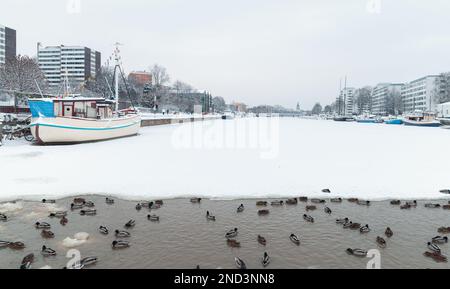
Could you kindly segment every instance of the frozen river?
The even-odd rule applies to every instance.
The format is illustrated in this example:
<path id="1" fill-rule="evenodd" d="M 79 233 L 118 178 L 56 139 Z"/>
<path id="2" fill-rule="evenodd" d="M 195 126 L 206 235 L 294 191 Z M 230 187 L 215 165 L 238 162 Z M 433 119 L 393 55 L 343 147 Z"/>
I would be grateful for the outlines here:
<path id="1" fill-rule="evenodd" d="M 130 199 L 168 198 L 197 196 L 221 199 L 315 196 L 323 195 L 321 189 L 330 188 L 333 196 L 373 199 L 399 198 L 404 199 L 443 198 L 438 190 L 450 188 L 450 131 L 437 128 L 423 128 L 374 124 L 344 123 L 293 118 L 249 118 L 224 121 L 220 120 L 142 128 L 139 136 L 97 143 L 63 146 L 36 146 L 23 143 L 10 144 L 0 147 L 0 200 L 54 198 L 83 194 L 105 194 Z"/>

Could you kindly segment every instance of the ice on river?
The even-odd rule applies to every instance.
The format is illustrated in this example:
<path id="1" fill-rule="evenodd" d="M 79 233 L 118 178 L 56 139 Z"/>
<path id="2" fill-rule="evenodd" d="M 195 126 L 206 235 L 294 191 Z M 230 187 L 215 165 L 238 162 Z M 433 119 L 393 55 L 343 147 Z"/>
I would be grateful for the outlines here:
<path id="1" fill-rule="evenodd" d="M 139 136 L 95 143 L 64 146 L 36 146 L 21 142 L 0 147 L 0 200 L 55 198 L 85 194 L 103 194 L 130 199 L 172 198 L 194 196 L 224 199 L 302 196 L 323 196 L 322 189 L 329 188 L 332 192 L 331 196 L 354 197 L 374 200 L 392 198 L 409 199 L 446 197 L 438 191 L 450 187 L 450 131 L 438 128 L 424 128 L 377 124 L 344 123 L 320 120 L 308 120 L 296 118 L 247 118 L 231 120 L 218 120 L 142 128 Z"/>

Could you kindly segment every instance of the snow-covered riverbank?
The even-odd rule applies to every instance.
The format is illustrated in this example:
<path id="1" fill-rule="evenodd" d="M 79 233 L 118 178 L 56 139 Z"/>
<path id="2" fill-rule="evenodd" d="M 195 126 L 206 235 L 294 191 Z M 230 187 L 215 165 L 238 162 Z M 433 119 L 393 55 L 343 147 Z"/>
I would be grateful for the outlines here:
<path id="1" fill-rule="evenodd" d="M 374 199 L 399 198 L 403 199 L 444 198 L 438 190 L 450 187 L 450 131 L 437 128 L 422 128 L 373 124 L 345 123 L 287 118 L 250 118 L 223 121 L 219 120 L 143 128 L 139 136 L 103 142 L 68 146 L 32 146 L 26 143 L 7 144 L 0 148 L 0 200 L 55 198 L 85 194 L 104 194 L 129 199 L 171 198 L 197 196 L 223 199 L 304 196 L 323 196 L 322 189 L 329 188 L 334 196 Z"/>

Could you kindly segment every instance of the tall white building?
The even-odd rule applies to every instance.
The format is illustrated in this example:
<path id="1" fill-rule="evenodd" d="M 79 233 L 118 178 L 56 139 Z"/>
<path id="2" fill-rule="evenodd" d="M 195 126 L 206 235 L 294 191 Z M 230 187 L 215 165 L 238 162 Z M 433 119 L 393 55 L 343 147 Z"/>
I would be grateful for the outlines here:
<path id="1" fill-rule="evenodd" d="M 403 85 L 401 92 L 402 100 L 404 108 L 404 112 L 408 113 L 416 111 L 429 112 L 435 112 L 438 104 L 439 104 L 439 97 L 442 92 L 442 86 L 444 81 L 441 76 L 437 75 L 429 75 L 410 82 Z"/>
<path id="2" fill-rule="evenodd" d="M 352 115 L 353 113 L 353 107 L 355 92 L 355 88 L 345 88 L 340 91 L 339 102 L 340 102 L 340 106 L 339 104 L 340 109 L 339 113 L 342 115 Z"/>
<path id="3" fill-rule="evenodd" d="M 385 115 L 396 112 L 390 111 L 390 103 L 395 95 L 400 95 L 403 85 L 403 84 L 384 83 L 380 83 L 373 88 L 371 96 L 371 101 L 372 113 L 378 115 Z"/>
<path id="4" fill-rule="evenodd" d="M 0 65 L 5 64 L 5 62 L 9 59 L 14 59 L 16 55 L 16 31 L 10 28 L 0 25 Z"/>
<path id="5" fill-rule="evenodd" d="M 39 65 L 45 76 L 50 86 L 58 86 L 64 79 L 67 75 L 68 81 L 79 82 L 83 82 L 89 79 L 94 79 L 101 68 L 101 53 L 89 48 L 80 46 L 53 46 L 43 47 L 38 43 L 38 59 Z"/>

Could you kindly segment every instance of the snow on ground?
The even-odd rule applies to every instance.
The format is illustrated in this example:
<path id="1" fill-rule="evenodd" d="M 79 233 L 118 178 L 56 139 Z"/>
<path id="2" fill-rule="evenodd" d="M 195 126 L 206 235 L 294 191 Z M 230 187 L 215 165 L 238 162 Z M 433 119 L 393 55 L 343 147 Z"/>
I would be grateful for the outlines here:
<path id="1" fill-rule="evenodd" d="M 249 118 L 230 120 L 218 120 L 142 128 L 139 136 L 103 142 L 64 146 L 36 146 L 22 143 L 0 147 L 0 200 L 56 198 L 85 194 L 104 194 L 133 200 L 198 196 L 221 199 L 314 196 L 325 196 L 320 190 L 327 188 L 332 190 L 331 196 L 356 197 L 373 200 L 377 199 L 398 198 L 402 199 L 445 198 L 438 190 L 450 187 L 450 131 L 437 128 L 423 128 L 378 124 L 364 124 L 290 118 Z"/>

